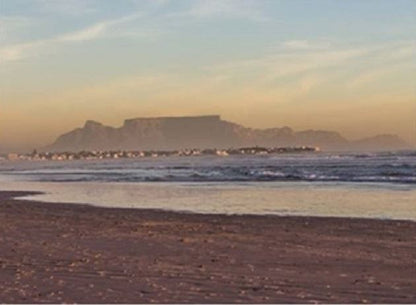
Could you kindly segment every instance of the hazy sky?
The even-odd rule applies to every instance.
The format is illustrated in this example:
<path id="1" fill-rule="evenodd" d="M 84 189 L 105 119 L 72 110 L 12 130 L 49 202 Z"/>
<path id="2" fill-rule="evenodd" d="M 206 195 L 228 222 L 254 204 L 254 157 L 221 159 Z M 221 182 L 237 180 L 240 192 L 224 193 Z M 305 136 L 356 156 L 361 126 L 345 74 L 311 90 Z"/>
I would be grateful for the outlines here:
<path id="1" fill-rule="evenodd" d="M 171 0 L 0 0 L 0 150 L 35 147 L 50 143 L 61 133 L 82 125 L 86 119 L 94 119 L 113 126 L 121 125 L 124 119 L 131 117 L 206 114 L 221 114 L 223 118 L 252 127 L 275 127 L 287 125 L 297 130 L 310 128 L 336 130 L 351 139 L 382 133 L 397 133 L 409 142 L 416 143 L 416 1 L 352 0 L 347 1 L 323 0 L 306 1 L 294 0 L 195 0 L 191 1 Z"/>

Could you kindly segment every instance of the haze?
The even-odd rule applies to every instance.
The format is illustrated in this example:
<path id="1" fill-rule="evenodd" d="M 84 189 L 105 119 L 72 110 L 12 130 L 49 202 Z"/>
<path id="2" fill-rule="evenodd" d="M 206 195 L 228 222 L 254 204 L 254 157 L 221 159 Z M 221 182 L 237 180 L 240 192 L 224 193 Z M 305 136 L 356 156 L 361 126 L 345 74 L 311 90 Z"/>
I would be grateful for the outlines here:
<path id="1" fill-rule="evenodd" d="M 394 133 L 416 145 L 416 89 L 415 85 L 416 59 L 416 0 L 383 1 L 308 1 L 208 0 L 204 1 L 128 0 L 121 1 L 87 0 L 0 0 L 0 151 L 31 149 L 52 143 L 58 135 L 83 124 L 89 118 L 114 126 L 121 125 L 125 118 L 152 116 L 198 115 L 218 113 L 224 118 L 247 126 L 260 128 L 289 126 L 297 130 L 312 129 L 337 130 L 350 139 L 386 133 Z"/>

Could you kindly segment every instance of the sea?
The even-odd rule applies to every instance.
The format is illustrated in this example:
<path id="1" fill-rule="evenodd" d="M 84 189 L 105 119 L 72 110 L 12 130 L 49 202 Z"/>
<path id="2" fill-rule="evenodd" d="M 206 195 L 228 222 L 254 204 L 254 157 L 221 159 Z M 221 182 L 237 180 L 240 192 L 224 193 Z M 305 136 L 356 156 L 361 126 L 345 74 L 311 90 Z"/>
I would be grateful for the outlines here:
<path id="1" fill-rule="evenodd" d="M 312 153 L 261 155 L 166 157 L 147 157 L 131 159 L 62 161 L 0 161 L 0 190 L 40 191 L 44 194 L 25 197 L 22 199 L 50 202 L 81 204 L 88 204 L 105 207 L 152 209 L 199 213 L 220 214 L 293 215 L 335 217 L 348 217 L 416 220 L 416 151 L 367 153 Z"/>

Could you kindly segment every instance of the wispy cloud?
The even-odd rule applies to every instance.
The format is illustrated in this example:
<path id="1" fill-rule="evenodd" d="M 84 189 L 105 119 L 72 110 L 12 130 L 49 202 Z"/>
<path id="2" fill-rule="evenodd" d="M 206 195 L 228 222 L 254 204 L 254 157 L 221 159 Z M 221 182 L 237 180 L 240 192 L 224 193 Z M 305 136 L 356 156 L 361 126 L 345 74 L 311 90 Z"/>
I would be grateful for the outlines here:
<path id="1" fill-rule="evenodd" d="M 303 51 L 308 50 L 319 50 L 328 49 L 331 45 L 329 41 L 314 41 L 312 42 L 308 40 L 288 40 L 290 41 L 285 41 L 278 46 L 278 47 L 282 49 L 293 50 L 299 50 Z"/>
<path id="2" fill-rule="evenodd" d="M 274 104 L 279 101 L 288 102 L 306 97 L 322 86 L 330 90 L 328 83 L 339 82 L 339 74 L 346 70 L 354 72 L 348 75 L 344 85 L 347 90 L 357 89 L 392 73 L 402 73 L 403 65 L 390 68 L 397 60 L 394 50 L 402 54 L 401 60 L 409 60 L 411 42 L 402 42 L 401 44 L 381 45 L 346 47 L 334 46 L 324 51 L 312 49 L 301 53 L 286 51 L 282 52 L 274 51 L 266 56 L 219 65 L 206 67 L 203 73 L 191 77 L 173 73 L 166 73 L 150 75 L 139 75 L 115 79 L 105 84 L 99 84 L 87 87 L 82 90 L 75 90 L 67 99 L 72 100 L 81 92 L 82 96 L 98 101 L 108 99 L 133 99 L 139 96 L 150 96 L 152 100 L 164 101 L 181 100 L 186 101 L 193 100 L 195 96 L 205 99 L 213 99 L 209 102 L 218 106 L 225 100 L 239 101 L 247 105 L 256 104 L 260 99 L 267 107 L 267 103 Z M 362 60 L 367 61 L 369 57 L 378 64 L 380 60 L 386 65 L 386 69 L 379 69 L 371 66 L 356 68 Z"/>
<path id="3" fill-rule="evenodd" d="M 372 59 L 378 64 L 362 68 L 359 72 L 352 76 L 345 86 L 351 90 L 358 90 L 372 84 L 378 86 L 379 86 L 381 80 L 386 79 L 390 79 L 390 83 L 395 84 L 393 78 L 402 76 L 411 71 L 415 71 L 416 67 L 416 62 L 413 58 L 416 53 L 416 43 L 412 42 L 401 42 L 390 48 L 383 48 L 376 53 Z M 409 77 L 413 77 L 410 74 Z"/>
<path id="4" fill-rule="evenodd" d="M 96 39 L 101 37 L 110 29 L 115 26 L 131 22 L 140 18 L 145 15 L 142 13 L 136 13 L 134 14 L 115 19 L 99 22 L 93 25 L 77 31 L 61 35 L 56 38 L 57 41 L 74 41 L 72 42 L 80 41 L 84 41 Z"/>
<path id="5" fill-rule="evenodd" d="M 263 22 L 269 19 L 264 15 L 260 2 L 253 0 L 197 0 L 188 2 L 189 6 L 175 13 L 161 12 L 154 21 L 160 21 L 162 25 L 154 25 L 150 28 L 123 27 L 123 25 L 141 18 L 147 16 L 149 12 L 138 12 L 125 16 L 119 18 L 101 21 L 71 32 L 63 33 L 57 35 L 51 38 L 28 41 L 22 43 L 8 44 L 0 46 L 0 53 L 2 57 L 0 60 L 0 64 L 11 62 L 38 55 L 50 48 L 58 46 L 64 43 L 79 43 L 109 37 L 138 37 L 147 38 L 158 37 L 162 31 L 163 26 L 168 29 L 172 22 L 177 21 L 191 20 L 195 18 L 199 19 L 232 18 L 244 19 L 257 22 Z M 64 14 L 73 16 L 93 12 L 99 3 L 93 0 L 36 0 L 40 5 L 40 9 L 46 11 L 56 14 Z M 28 25 L 28 19 L 23 17 L 0 17 L 0 40 L 7 35 L 10 36 L 16 28 Z M 158 9 L 167 6 L 171 0 L 130 0 L 140 6 L 151 7 Z"/>
<path id="6" fill-rule="evenodd" d="M 205 19 L 205 20 L 222 18 L 231 19 L 239 19 L 248 20 L 252 22 L 266 22 L 270 20 L 263 10 L 261 1 L 249 0 L 195 0 L 190 2 L 191 5 L 186 9 L 169 14 L 168 17 L 179 18 Z"/>
<path id="7" fill-rule="evenodd" d="M 62 34 L 49 39 L 40 40 L 23 43 L 4 46 L 0 47 L 0 64 L 19 60 L 36 55 L 49 48 L 63 43 L 71 43 L 87 41 L 103 38 L 113 27 L 136 20 L 142 17 L 143 13 L 136 13 L 130 15 L 115 19 L 99 22 L 85 28 L 72 32 Z M 122 36 L 122 31 L 116 34 Z"/>
<path id="8" fill-rule="evenodd" d="M 258 1 L 246 0 L 200 0 L 190 9 L 190 14 L 197 17 L 213 17 L 220 16 L 240 18 L 246 18 L 252 20 L 259 21 L 263 21 L 266 19 L 260 10 L 258 6 Z"/>
<path id="9" fill-rule="evenodd" d="M 322 51 L 310 50 L 307 52 L 281 52 L 277 51 L 255 58 L 226 63 L 221 65 L 207 67 L 209 72 L 228 73 L 232 75 L 240 75 L 244 73 L 252 73 L 257 71 L 262 75 L 261 79 L 266 80 L 271 80 L 280 77 L 286 77 L 315 70 L 320 70 L 343 64 L 347 61 L 366 54 L 369 50 L 364 47 L 356 47 L 358 48 L 340 49 L 334 49 Z"/>
<path id="10" fill-rule="evenodd" d="M 85 41 L 95 39 L 102 35 L 106 30 L 109 26 L 104 22 L 100 23 L 98 23 L 84 29 L 74 32 L 68 33 L 56 38 L 57 41 Z"/>
<path id="11" fill-rule="evenodd" d="M 139 7 L 142 7 L 143 5 L 148 6 L 155 8 L 160 8 L 165 6 L 172 2 L 172 0 L 130 0 L 130 2 Z"/>
<path id="12" fill-rule="evenodd" d="M 416 68 L 415 63 L 412 59 L 416 51 L 416 45 L 411 41 L 398 42 L 370 45 L 358 45 L 353 47 L 341 46 L 334 44 L 328 44 L 328 47 L 320 48 L 319 43 L 309 42 L 289 43 L 290 49 L 286 44 L 259 57 L 220 64 L 206 67 L 205 71 L 212 77 L 223 80 L 224 83 L 234 84 L 238 81 L 240 91 L 245 91 L 255 87 L 254 91 L 261 92 L 275 98 L 279 97 L 288 101 L 292 99 L 310 95 L 311 91 L 321 88 L 328 90 L 334 86 L 346 92 L 357 93 L 371 83 L 381 84 L 382 80 L 391 78 L 395 75 L 399 78 L 403 78 L 412 68 Z"/>
<path id="13" fill-rule="evenodd" d="M 34 41 L 36 42 L 23 43 L 0 47 L 0 65 L 3 64 L 20 60 L 30 56 L 33 56 L 37 54 L 39 50 L 43 48 L 47 43 L 46 41 Z"/>

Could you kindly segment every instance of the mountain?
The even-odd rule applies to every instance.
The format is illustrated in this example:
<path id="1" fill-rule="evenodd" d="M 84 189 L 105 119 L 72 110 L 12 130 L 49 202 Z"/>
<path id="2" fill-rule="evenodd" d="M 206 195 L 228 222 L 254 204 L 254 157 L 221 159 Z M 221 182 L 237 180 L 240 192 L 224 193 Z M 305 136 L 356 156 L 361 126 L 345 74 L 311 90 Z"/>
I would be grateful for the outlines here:
<path id="1" fill-rule="evenodd" d="M 354 147 L 359 150 L 367 151 L 382 150 L 406 149 L 410 149 L 409 144 L 396 135 L 386 134 L 384 135 L 379 135 L 358 140 L 351 142 Z"/>
<path id="2" fill-rule="evenodd" d="M 342 150 L 360 148 L 384 149 L 386 147 L 392 147 L 396 144 L 402 149 L 405 145 L 404 141 L 395 136 L 382 136 L 351 142 L 336 132 L 315 130 L 309 130 L 297 132 L 288 127 L 265 129 L 254 129 L 223 120 L 217 114 L 208 116 L 174 117 L 140 118 L 126 120 L 122 126 L 118 128 L 107 126 L 95 121 L 87 121 L 84 126 L 62 135 L 51 145 L 41 150 L 54 151 L 108 150 L 174 150 L 188 148 L 224 148 L 250 146 L 279 147 L 284 146 L 317 146 L 326 150 Z"/>

